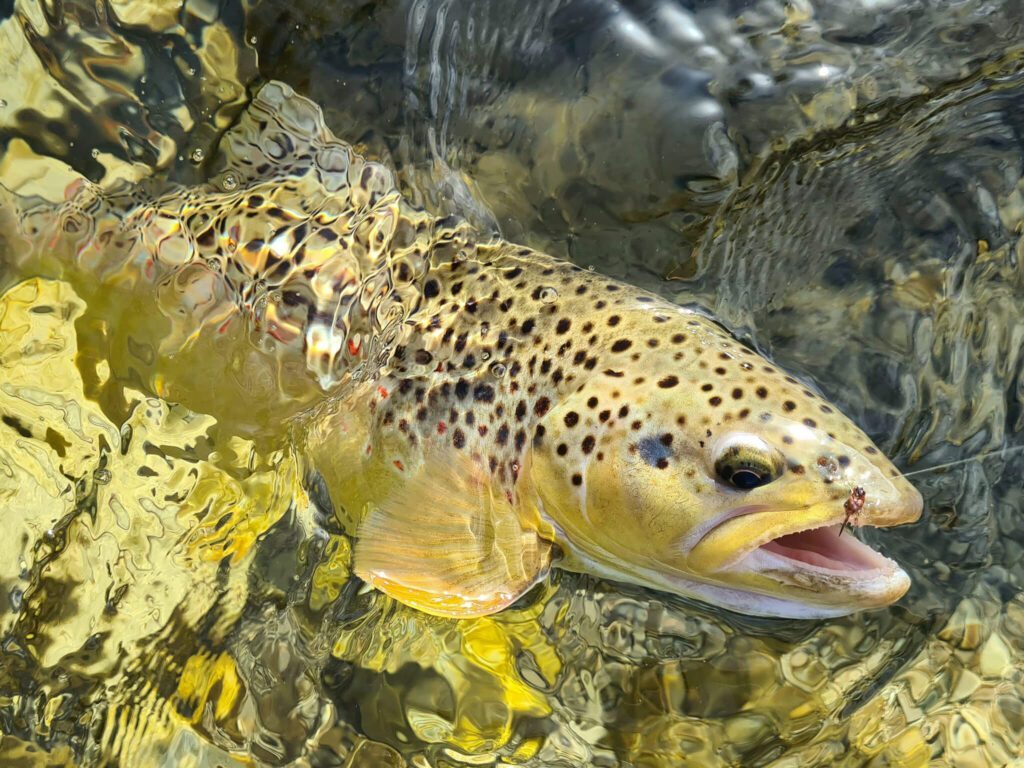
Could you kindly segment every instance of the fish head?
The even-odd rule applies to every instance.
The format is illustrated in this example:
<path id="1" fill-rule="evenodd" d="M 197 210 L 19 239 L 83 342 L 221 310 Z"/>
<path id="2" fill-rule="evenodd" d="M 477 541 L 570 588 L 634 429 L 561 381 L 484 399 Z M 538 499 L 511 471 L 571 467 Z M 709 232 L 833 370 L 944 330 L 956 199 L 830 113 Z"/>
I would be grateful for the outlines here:
<path id="1" fill-rule="evenodd" d="M 838 616 L 893 603 L 909 589 L 909 577 L 898 564 L 868 546 L 843 527 L 892 526 L 917 521 L 922 511 L 921 495 L 860 429 L 829 402 L 702 319 L 685 334 L 690 344 L 659 344 L 654 351 L 606 368 L 549 414 L 543 443 L 535 448 L 534 473 L 544 512 L 553 523 L 569 568 L 695 597 L 747 614 L 799 618 Z"/>

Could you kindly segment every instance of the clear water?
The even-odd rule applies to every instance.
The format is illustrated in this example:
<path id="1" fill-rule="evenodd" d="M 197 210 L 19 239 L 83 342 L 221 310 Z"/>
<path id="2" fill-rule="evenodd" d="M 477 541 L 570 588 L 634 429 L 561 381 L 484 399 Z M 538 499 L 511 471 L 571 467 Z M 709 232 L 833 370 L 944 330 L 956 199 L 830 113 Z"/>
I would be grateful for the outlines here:
<path id="1" fill-rule="evenodd" d="M 96 181 L 164 175 L 186 183 L 204 178 L 213 145 L 263 77 L 283 80 L 324 106 L 334 132 L 397 168 L 405 193 L 437 212 L 456 211 L 506 236 L 709 309 L 788 368 L 814 380 L 910 472 L 1024 444 L 1024 274 L 1024 9 L 1015 2 L 708 3 L 503 0 L 389 2 L 127 2 L 0 5 L 0 184 L 57 198 L 80 175 Z M 523 604 L 496 617 L 458 623 L 423 616 L 349 579 L 350 543 L 318 509 L 318 494 L 286 451 L 270 451 L 218 428 L 210 418 L 152 398 L 113 377 L 95 339 L 103 333 L 69 285 L 9 290 L 0 300 L 0 626 L 0 762 L 11 764 L 418 766 L 925 765 L 1003 765 L 1024 758 L 1024 519 L 1021 514 L 1024 454 L 1003 454 L 919 476 L 927 513 L 915 527 L 866 533 L 912 572 L 913 591 L 891 610 L 818 623 L 753 620 L 656 593 L 563 573 Z"/>

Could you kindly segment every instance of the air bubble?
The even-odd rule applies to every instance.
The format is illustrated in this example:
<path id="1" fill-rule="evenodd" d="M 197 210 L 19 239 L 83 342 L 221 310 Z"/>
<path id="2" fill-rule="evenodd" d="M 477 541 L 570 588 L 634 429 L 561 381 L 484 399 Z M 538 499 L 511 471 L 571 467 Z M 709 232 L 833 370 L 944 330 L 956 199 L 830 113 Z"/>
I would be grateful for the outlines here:
<path id="1" fill-rule="evenodd" d="M 558 293 L 556 289 L 552 287 L 544 287 L 540 292 L 539 297 L 541 302 L 545 304 L 550 304 L 556 301 L 558 297 Z"/>
<path id="2" fill-rule="evenodd" d="M 191 154 L 191 158 L 193 162 L 198 163 L 202 162 L 205 156 L 204 151 L 200 148 L 195 148 Z"/>
<path id="3" fill-rule="evenodd" d="M 100 152 L 98 148 L 93 148 L 90 153 L 92 158 L 95 159 L 99 158 Z"/>
<path id="4" fill-rule="evenodd" d="M 481 353 L 481 358 L 484 362 L 485 361 L 489 360 L 491 356 L 489 352 L 485 351 Z"/>
<path id="5" fill-rule="evenodd" d="M 221 186 L 224 191 L 231 192 L 238 188 L 239 183 L 237 178 L 233 173 L 229 172 L 222 177 Z"/>
<path id="6" fill-rule="evenodd" d="M 7 101 L 4 99 L 0 98 L 0 109 L 7 107 L 8 105 Z"/>
<path id="7" fill-rule="evenodd" d="M 105 485 L 110 483 L 112 479 L 112 474 L 110 470 L 106 469 L 97 469 L 93 474 L 93 478 L 97 484 Z"/>
<path id="8" fill-rule="evenodd" d="M 501 378 L 506 375 L 507 369 L 505 365 L 499 362 L 494 362 L 490 367 L 490 374 L 496 378 Z"/>

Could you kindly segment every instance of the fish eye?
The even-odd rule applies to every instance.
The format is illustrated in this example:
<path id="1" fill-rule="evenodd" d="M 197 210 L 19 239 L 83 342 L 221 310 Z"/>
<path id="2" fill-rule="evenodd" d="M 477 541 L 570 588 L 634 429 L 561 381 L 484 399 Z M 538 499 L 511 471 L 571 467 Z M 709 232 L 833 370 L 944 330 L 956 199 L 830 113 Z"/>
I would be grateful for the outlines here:
<path id="1" fill-rule="evenodd" d="M 776 451 L 757 438 L 750 438 L 739 442 L 731 442 L 722 448 L 714 466 L 716 475 L 720 481 L 738 490 L 746 491 L 768 484 L 780 475 L 781 460 Z"/>

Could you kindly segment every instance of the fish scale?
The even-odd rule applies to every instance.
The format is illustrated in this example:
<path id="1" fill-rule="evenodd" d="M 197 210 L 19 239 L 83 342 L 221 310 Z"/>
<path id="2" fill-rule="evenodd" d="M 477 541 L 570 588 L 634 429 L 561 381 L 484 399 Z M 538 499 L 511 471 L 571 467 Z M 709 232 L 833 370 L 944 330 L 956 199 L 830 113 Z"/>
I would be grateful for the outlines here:
<path id="1" fill-rule="evenodd" d="M 53 270 L 76 281 L 91 309 L 111 304 L 109 293 L 129 296 L 139 307 L 105 323 L 126 338 L 122 359 L 158 392 L 248 431 L 288 431 L 298 452 L 324 480 L 340 520 L 355 537 L 355 573 L 409 605 L 446 616 L 491 613 L 512 603 L 555 565 L 697 596 L 747 613 L 822 617 L 886 603 L 902 594 L 909 582 L 899 567 L 853 538 L 827 537 L 856 491 L 865 495 L 852 524 L 891 525 L 917 519 L 921 498 L 859 428 L 819 395 L 730 336 L 711 319 L 646 292 L 499 238 L 484 238 L 456 217 L 437 218 L 403 200 L 385 166 L 367 161 L 330 133 L 318 108 L 280 83 L 268 83 L 223 138 L 210 185 L 149 195 L 145 186 L 105 193 L 83 181 L 58 208 L 23 202 L 15 260 L 20 275 Z"/>

